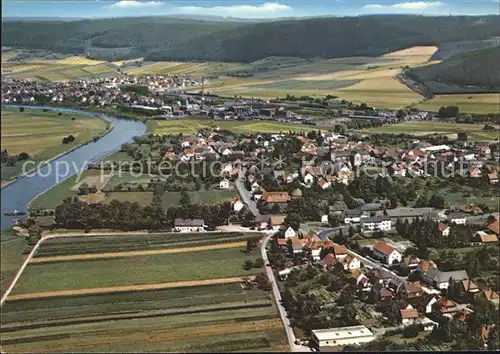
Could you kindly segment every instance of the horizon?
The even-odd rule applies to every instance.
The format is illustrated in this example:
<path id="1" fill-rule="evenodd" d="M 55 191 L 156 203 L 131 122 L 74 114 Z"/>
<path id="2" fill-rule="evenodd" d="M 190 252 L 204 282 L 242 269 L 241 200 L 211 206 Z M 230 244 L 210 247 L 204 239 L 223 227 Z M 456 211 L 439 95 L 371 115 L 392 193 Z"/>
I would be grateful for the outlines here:
<path id="1" fill-rule="evenodd" d="M 193 0 L 170 1 L 160 0 L 78 0 L 74 1 L 12 0 L 3 0 L 2 5 L 2 19 L 65 19 L 69 20 L 156 17 L 172 17 L 201 19 L 208 18 L 243 20 L 267 20 L 296 19 L 326 17 L 356 17 L 376 15 L 407 15 L 430 16 L 483 16 L 500 14 L 500 0 L 479 0 L 475 1 L 461 0 L 427 1 L 383 0 L 282 0 L 278 1 L 260 0 L 211 0 L 207 1 Z"/>

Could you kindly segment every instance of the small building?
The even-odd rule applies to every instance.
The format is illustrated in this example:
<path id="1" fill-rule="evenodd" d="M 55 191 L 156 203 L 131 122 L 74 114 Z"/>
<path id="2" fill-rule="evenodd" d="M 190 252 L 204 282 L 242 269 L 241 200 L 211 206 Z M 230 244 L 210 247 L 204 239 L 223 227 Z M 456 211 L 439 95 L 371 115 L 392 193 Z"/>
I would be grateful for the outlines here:
<path id="1" fill-rule="evenodd" d="M 363 213 L 361 209 L 357 209 L 349 210 L 349 209 L 344 211 L 344 223 L 349 224 L 355 223 L 359 223 L 362 217 Z"/>
<path id="2" fill-rule="evenodd" d="M 205 231 L 205 227 L 204 220 L 202 219 L 182 219 L 178 218 L 174 220 L 174 231 L 179 232 L 201 232 Z"/>
<path id="3" fill-rule="evenodd" d="M 219 188 L 224 189 L 228 189 L 230 188 L 230 184 L 228 179 L 226 178 L 222 179 L 219 183 Z"/>
<path id="4" fill-rule="evenodd" d="M 368 342 L 373 341 L 375 338 L 374 334 L 365 326 L 355 326 L 325 329 L 312 330 L 312 337 L 315 343 L 320 347 L 327 347 L 351 345 L 357 345 Z"/>
<path id="5" fill-rule="evenodd" d="M 453 212 L 448 215 L 448 221 L 453 224 L 453 223 L 459 225 L 465 225 L 467 221 L 468 214 L 461 212 Z"/>
<path id="6" fill-rule="evenodd" d="M 447 289 L 449 284 L 449 280 L 452 279 L 457 282 L 461 282 L 461 281 L 469 279 L 467 272 L 463 270 L 444 272 L 436 268 L 431 268 L 425 273 L 423 277 L 423 281 L 428 284 L 433 285 L 435 288 L 443 290 L 443 289 Z"/>
<path id="7" fill-rule="evenodd" d="M 347 255 L 347 256 L 343 258 L 342 263 L 344 267 L 344 269 L 350 271 L 361 268 L 361 263 L 359 258 L 351 255 Z"/>
<path id="8" fill-rule="evenodd" d="M 390 265 L 401 262 L 402 257 L 401 253 L 389 245 L 384 242 L 378 241 L 374 246 L 373 250 L 375 257 L 379 259 L 383 262 Z"/>
<path id="9" fill-rule="evenodd" d="M 297 232 L 291 227 L 288 227 L 285 232 L 284 234 L 286 239 L 291 238 L 295 238 L 297 236 Z"/>
<path id="10" fill-rule="evenodd" d="M 402 309 L 400 310 L 401 324 L 406 325 L 414 323 L 419 317 L 418 311 L 416 309 L 412 308 L 408 308 L 406 309 Z"/>
<path id="11" fill-rule="evenodd" d="M 271 217 L 269 219 L 268 225 L 271 229 L 276 231 L 280 229 L 281 225 L 285 222 L 285 216 L 281 215 L 271 215 Z"/>

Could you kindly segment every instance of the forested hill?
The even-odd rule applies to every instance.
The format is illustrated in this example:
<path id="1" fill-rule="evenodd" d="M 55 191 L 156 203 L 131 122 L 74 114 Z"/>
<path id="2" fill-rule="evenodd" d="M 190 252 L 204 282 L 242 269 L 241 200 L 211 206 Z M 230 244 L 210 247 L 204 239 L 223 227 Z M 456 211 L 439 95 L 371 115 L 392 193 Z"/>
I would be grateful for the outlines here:
<path id="1" fill-rule="evenodd" d="M 500 46 L 464 53 L 454 56 L 438 64 L 411 69 L 407 71 L 407 75 L 413 79 L 423 83 L 435 93 L 448 93 L 466 91 L 472 92 L 477 91 L 500 92 Z"/>
<path id="2" fill-rule="evenodd" d="M 484 40 L 494 36 L 500 36 L 500 21 L 498 16 L 466 17 L 431 17 L 400 15 L 396 16 L 374 16 L 331 18 L 320 18 L 252 23 L 242 22 L 225 22 L 164 18 L 131 18 L 92 20 L 83 20 L 71 22 L 55 21 L 6 21 L 2 27 L 2 45 L 23 48 L 43 49 L 66 53 L 85 53 L 87 48 L 117 48 L 120 56 L 133 56 L 138 53 L 150 60 L 188 60 L 250 62 L 272 56 L 311 58 L 319 57 L 326 58 L 353 56 L 376 56 L 415 45 L 435 45 L 445 42 Z M 105 56 L 114 52 L 104 49 Z"/>

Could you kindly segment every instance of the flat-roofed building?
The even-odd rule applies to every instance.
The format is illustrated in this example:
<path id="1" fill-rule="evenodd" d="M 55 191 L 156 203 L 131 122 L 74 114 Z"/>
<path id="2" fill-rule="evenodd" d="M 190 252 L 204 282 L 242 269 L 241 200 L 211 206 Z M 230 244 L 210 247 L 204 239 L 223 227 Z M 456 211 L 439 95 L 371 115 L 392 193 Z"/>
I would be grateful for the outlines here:
<path id="1" fill-rule="evenodd" d="M 312 330 L 312 337 L 319 347 L 326 347 L 350 345 L 355 345 L 372 341 L 375 339 L 374 334 L 365 326 L 359 325 L 361 326 L 355 326 L 325 329 Z"/>

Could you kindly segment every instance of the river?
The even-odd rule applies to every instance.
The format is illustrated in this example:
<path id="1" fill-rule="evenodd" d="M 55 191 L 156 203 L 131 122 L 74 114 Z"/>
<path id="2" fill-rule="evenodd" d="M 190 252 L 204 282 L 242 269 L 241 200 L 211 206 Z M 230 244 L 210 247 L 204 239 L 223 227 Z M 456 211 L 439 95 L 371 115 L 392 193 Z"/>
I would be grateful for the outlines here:
<path id="1" fill-rule="evenodd" d="M 8 216 L 4 215 L 5 212 L 14 210 L 27 212 L 28 204 L 40 194 L 45 192 L 65 179 L 75 175 L 84 164 L 89 164 L 97 161 L 118 150 L 122 144 L 129 141 L 135 136 L 143 135 L 146 129 L 145 124 L 139 121 L 123 119 L 112 117 L 99 113 L 89 112 L 66 108 L 33 106 L 23 106 L 28 110 L 39 109 L 47 109 L 60 112 L 74 113 L 98 117 L 105 119 L 113 124 L 113 129 L 107 134 L 99 140 L 80 147 L 54 160 L 48 164 L 43 166 L 28 176 L 21 178 L 13 182 L 1 190 L 1 230 L 5 230 L 12 227 L 16 219 L 21 218 L 18 216 Z M 62 167 L 61 163 L 66 163 L 71 167 L 69 172 L 64 179 L 58 178 L 56 171 L 56 164 Z M 9 106 L 12 107 L 22 107 L 20 106 Z M 60 171 L 64 172 L 63 167 Z"/>

